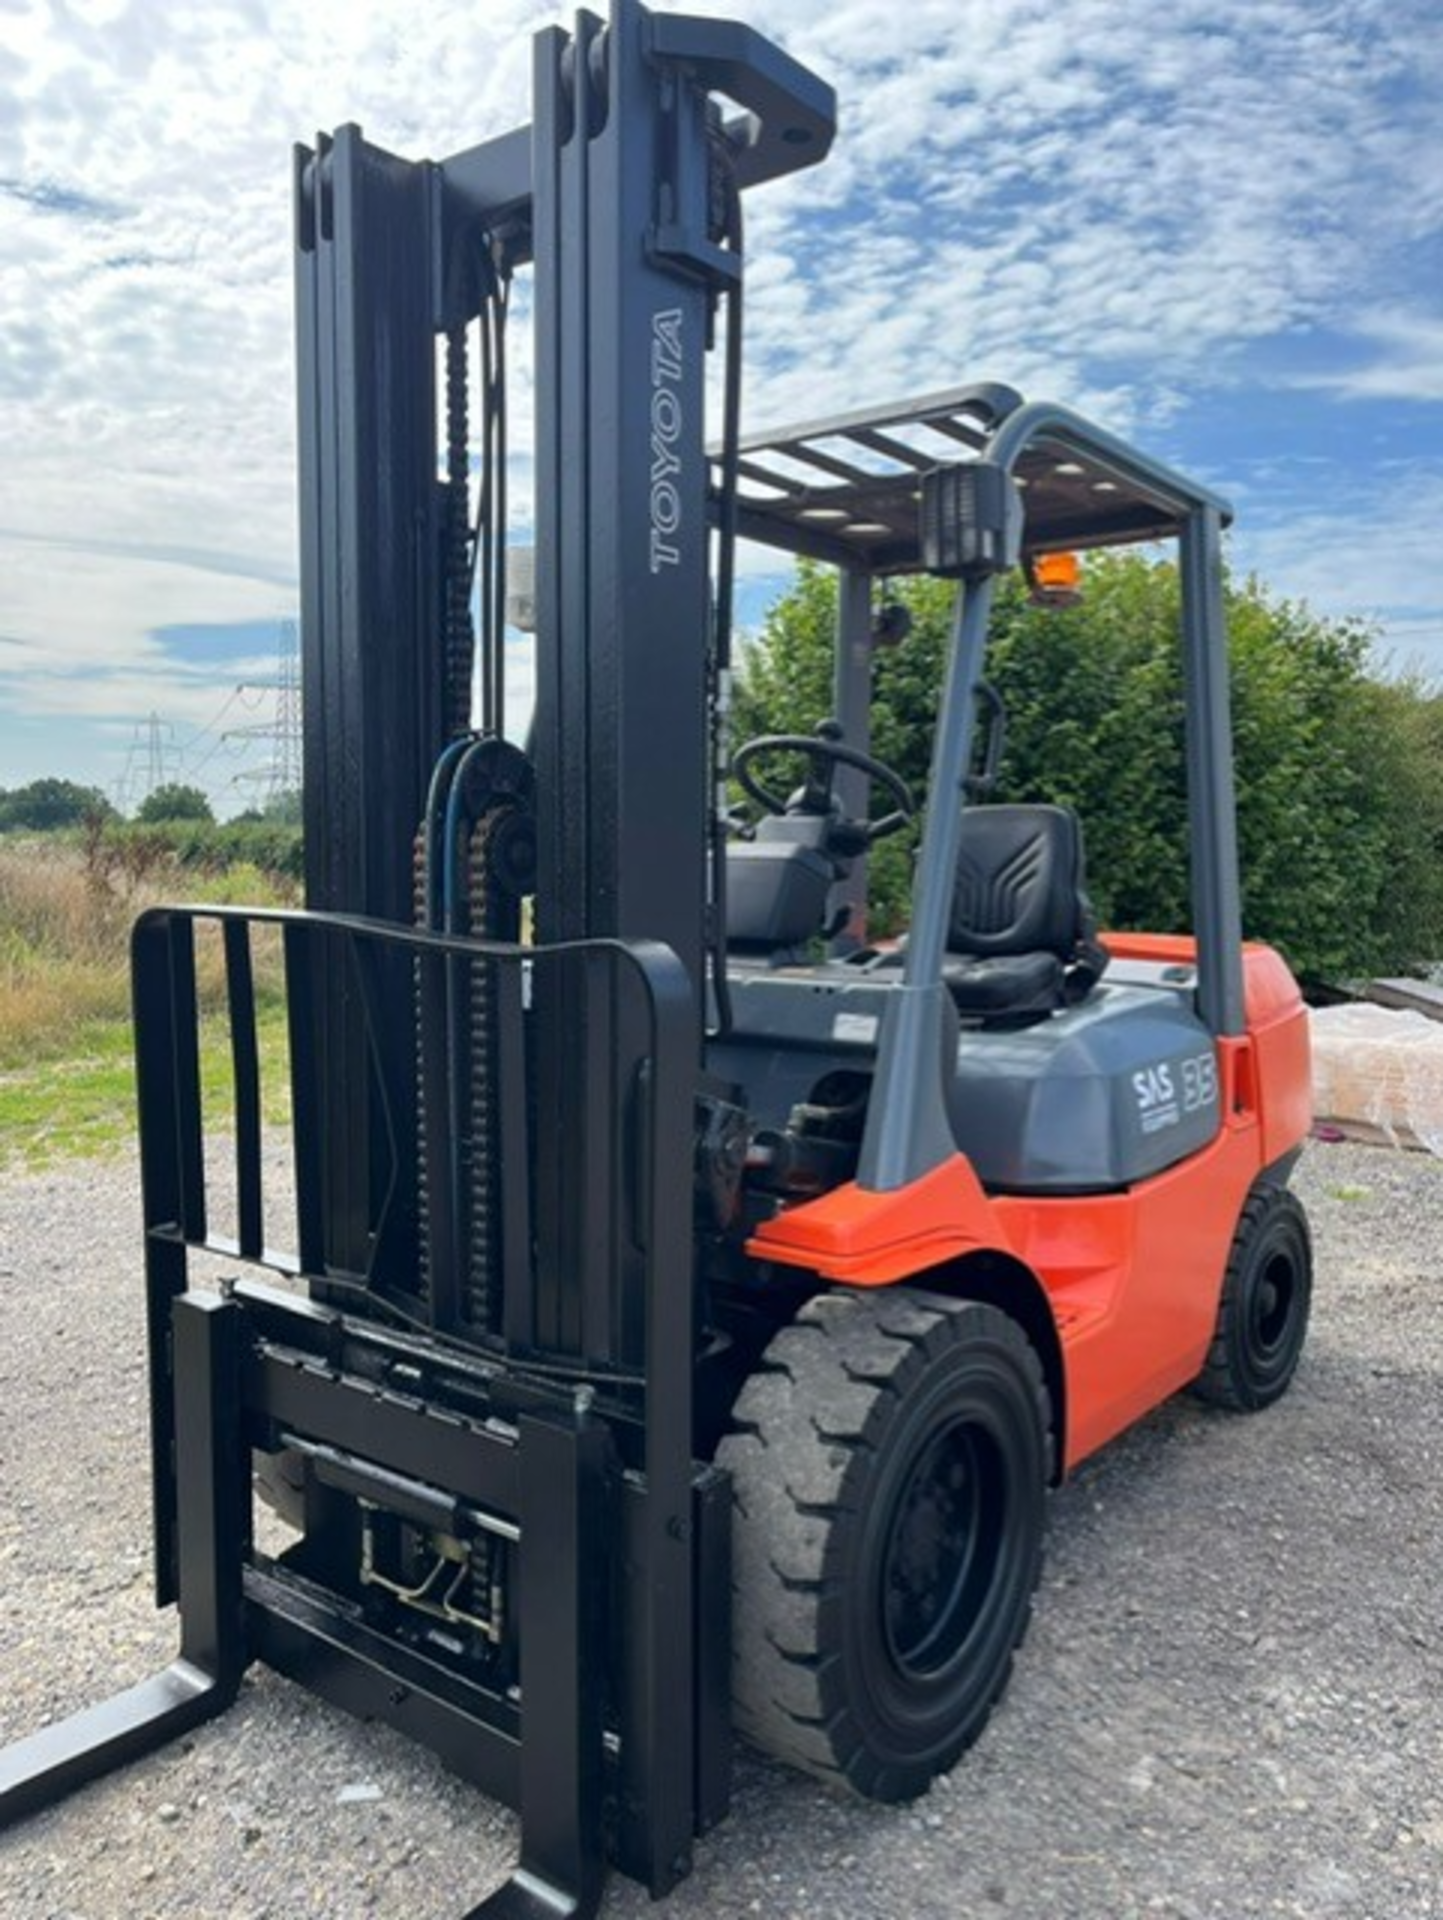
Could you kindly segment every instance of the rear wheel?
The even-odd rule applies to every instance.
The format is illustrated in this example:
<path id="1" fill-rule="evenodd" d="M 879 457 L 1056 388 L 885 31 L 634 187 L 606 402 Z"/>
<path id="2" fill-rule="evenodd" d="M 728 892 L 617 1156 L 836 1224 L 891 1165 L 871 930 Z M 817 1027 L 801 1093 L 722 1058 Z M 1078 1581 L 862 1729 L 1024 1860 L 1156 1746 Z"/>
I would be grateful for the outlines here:
<path id="1" fill-rule="evenodd" d="M 1259 1411 L 1276 1401 L 1289 1387 L 1305 1342 L 1312 1290 L 1312 1252 L 1308 1222 L 1302 1205 L 1287 1188 L 1262 1184 L 1253 1189 L 1241 1213 L 1224 1278 L 1215 1333 L 1204 1367 L 1193 1387 L 1200 1399 L 1238 1411 Z"/>
<path id="2" fill-rule="evenodd" d="M 732 1472 L 735 1490 L 733 1699 L 738 1730 L 774 1756 L 877 1800 L 915 1797 L 976 1738 L 1007 1681 L 1014 1651 L 1027 1626 L 1040 1567 L 1049 1461 L 1050 1406 L 1037 1356 L 1018 1326 L 992 1306 L 900 1290 L 879 1295 L 823 1294 L 774 1339 L 734 1408 L 737 1431 L 723 1442 L 717 1459 Z"/>

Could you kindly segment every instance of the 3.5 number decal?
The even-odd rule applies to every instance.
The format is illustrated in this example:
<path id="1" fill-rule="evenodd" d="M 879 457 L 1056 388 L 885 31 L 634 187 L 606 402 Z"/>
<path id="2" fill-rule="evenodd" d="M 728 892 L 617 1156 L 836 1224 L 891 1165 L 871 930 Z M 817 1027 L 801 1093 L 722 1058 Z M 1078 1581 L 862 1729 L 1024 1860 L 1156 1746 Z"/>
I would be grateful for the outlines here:
<path id="1" fill-rule="evenodd" d="M 1215 1105 L 1218 1097 L 1218 1081 L 1216 1059 L 1210 1052 L 1183 1059 L 1181 1066 L 1183 1112 L 1188 1113 Z"/>
<path id="2" fill-rule="evenodd" d="M 1183 1116 L 1215 1107 L 1218 1096 L 1217 1066 L 1214 1055 L 1208 1052 L 1140 1069 L 1131 1076 L 1138 1109 L 1139 1123 L 1144 1134 L 1151 1134 L 1178 1124 Z"/>

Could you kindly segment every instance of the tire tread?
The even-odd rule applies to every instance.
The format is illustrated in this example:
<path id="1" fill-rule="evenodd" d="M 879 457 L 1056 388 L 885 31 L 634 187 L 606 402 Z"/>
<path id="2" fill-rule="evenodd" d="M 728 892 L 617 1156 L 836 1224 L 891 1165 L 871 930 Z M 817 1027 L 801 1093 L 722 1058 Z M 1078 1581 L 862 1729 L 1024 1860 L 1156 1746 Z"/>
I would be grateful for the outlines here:
<path id="1" fill-rule="evenodd" d="M 754 1746 L 830 1784 L 873 1798 L 903 1798 L 926 1783 L 887 1777 L 861 1757 L 846 1758 L 848 1708 L 829 1703 L 828 1681 L 842 1654 L 824 1643 L 828 1615 L 841 1598 L 832 1549 L 834 1531 L 851 1513 L 842 1484 L 859 1451 L 871 1454 L 891 1404 L 906 1392 L 909 1379 L 952 1342 L 973 1339 L 1001 1342 L 1024 1368 L 1044 1435 L 1051 1435 L 1052 1411 L 1039 1360 L 1022 1330 L 997 1308 L 910 1290 L 886 1295 L 819 1294 L 769 1347 L 764 1362 L 743 1388 L 734 1411 L 735 1432 L 722 1443 L 717 1460 L 731 1471 L 741 1523 L 735 1530 L 733 1700 L 735 1726 Z M 970 1737 L 975 1737 L 1007 1682 L 1012 1653 L 1027 1629 L 1030 1605 Z"/>

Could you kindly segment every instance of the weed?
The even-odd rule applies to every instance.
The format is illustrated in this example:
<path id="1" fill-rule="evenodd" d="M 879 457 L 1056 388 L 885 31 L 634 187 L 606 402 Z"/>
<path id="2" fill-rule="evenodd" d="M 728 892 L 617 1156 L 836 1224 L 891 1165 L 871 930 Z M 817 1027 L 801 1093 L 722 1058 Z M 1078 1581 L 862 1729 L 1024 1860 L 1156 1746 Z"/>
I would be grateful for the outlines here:
<path id="1" fill-rule="evenodd" d="M 255 868 L 239 866 L 203 876 L 183 874 L 167 846 L 147 848 L 133 838 L 118 850 L 96 834 L 71 843 L 52 835 L 8 839 L 0 848 L 0 1163 L 38 1161 L 119 1144 L 134 1133 L 134 1099 L 130 1025 L 129 931 L 138 913 L 154 904 L 204 895 L 213 904 L 291 904 L 290 896 Z M 218 932 L 210 927 L 197 940 L 197 977 L 204 1022 L 202 1053 L 218 1074 L 229 1049 L 224 1019 L 224 972 Z M 279 1042 L 283 1023 L 278 945 L 259 941 L 255 958 L 263 1045 Z"/>

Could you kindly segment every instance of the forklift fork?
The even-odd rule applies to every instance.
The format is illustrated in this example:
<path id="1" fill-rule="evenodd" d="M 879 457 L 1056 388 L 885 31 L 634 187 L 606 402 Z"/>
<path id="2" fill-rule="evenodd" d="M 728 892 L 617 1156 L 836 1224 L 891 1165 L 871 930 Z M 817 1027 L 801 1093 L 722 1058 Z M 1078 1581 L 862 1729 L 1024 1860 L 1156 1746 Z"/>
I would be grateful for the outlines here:
<path id="1" fill-rule="evenodd" d="M 188 1296 L 176 1302 L 173 1326 L 181 1645 L 176 1658 L 161 1672 L 109 1700 L 0 1750 L 0 1827 L 31 1813 L 220 1714 L 234 1701 L 248 1657 L 243 1622 L 241 1571 L 250 1522 L 249 1451 L 242 1444 L 240 1420 L 240 1316 L 233 1304 L 210 1296 Z"/>
<path id="2" fill-rule="evenodd" d="M 159 1675 L 0 1752 L 0 1827 L 35 1811 L 225 1711 L 257 1659 L 349 1710 L 409 1733 L 522 1817 L 519 1865 L 476 1916 L 586 1916 L 597 1909 L 609 1855 L 660 1894 L 688 1871 L 692 1838 L 726 1813 L 729 1481 L 691 1458 L 689 983 L 664 949 L 616 942 L 523 950 L 329 915 L 157 908 L 136 926 L 134 978 L 147 1272 L 157 1601 L 179 1604 L 180 1653 Z M 457 975 L 481 969 L 512 1027 L 489 1088 L 499 1148 L 497 1234 L 510 1288 L 545 1294 L 549 1261 L 586 1259 L 587 1349 L 546 1351 L 466 1322 L 460 1289 L 435 1263 L 458 1257 L 460 1193 L 419 1177 L 415 1109 L 443 1132 L 456 1076 L 470 1068 L 439 1045 Z M 369 1529 L 378 1515 L 428 1540 L 499 1539 L 513 1555 L 502 1615 L 519 1626 L 496 1668 L 458 1646 L 458 1630 L 406 1609 L 410 1591 L 369 1564 Z M 265 1246 L 255 927 L 279 933 L 290 1014 L 297 1258 Z M 235 1240 L 214 1230 L 203 1129 L 195 927 L 219 922 L 230 1024 Z M 254 1452 L 293 1451 L 306 1465 L 305 1530 L 277 1560 L 256 1550 L 251 1485 Z M 364 1104 L 395 1156 L 344 1187 L 325 1176 L 333 1083 Z M 539 1080 L 534 1010 L 562 994 L 591 1040 L 563 1085 Z M 189 1290 L 186 1255 L 192 1247 L 309 1282 L 310 1298 L 251 1275 L 224 1281 L 219 1294 Z M 577 1195 L 532 1233 L 529 1185 L 554 1186 L 552 1156 L 591 1170 Z M 332 1080 L 322 1055 L 338 1033 L 354 1047 L 349 1070 Z M 640 1291 L 640 1345 L 628 1350 L 621 1294 Z M 629 1114 L 628 1153 L 602 1149 L 619 1111 Z M 430 1281 L 419 1285 L 415 1248 L 430 1243 Z M 338 1019 L 316 1020 L 323 992 Z"/>

